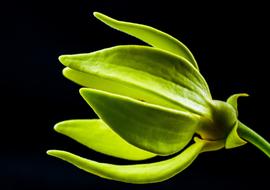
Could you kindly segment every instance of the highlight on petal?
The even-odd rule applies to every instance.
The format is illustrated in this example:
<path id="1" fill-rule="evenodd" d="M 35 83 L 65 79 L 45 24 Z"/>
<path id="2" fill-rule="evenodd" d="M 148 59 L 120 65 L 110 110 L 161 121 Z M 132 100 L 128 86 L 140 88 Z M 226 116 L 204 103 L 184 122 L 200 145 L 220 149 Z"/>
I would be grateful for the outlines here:
<path id="1" fill-rule="evenodd" d="M 78 120 L 69 120 L 58 123 L 55 125 L 54 129 L 58 132 L 67 136 L 88 147 L 89 148 L 107 155 L 113 156 L 124 159 L 133 160 L 143 160 L 151 158 L 157 155 L 138 148 L 130 144 L 123 139 L 101 120 L 99 119 L 93 119 L 89 120 L 85 119 Z"/>
<path id="2" fill-rule="evenodd" d="M 187 61 L 178 57 L 160 50 L 149 47 L 143 46 L 126 45 L 109 48 L 86 54 L 66 55 L 59 57 L 60 62 L 71 69 L 64 69 L 64 75 L 71 80 L 89 87 L 106 91 L 142 100 L 151 103 L 181 110 L 185 110 L 197 113 L 197 114 L 204 115 L 208 113 L 209 102 L 211 98 L 208 87 L 204 79 L 199 72 L 192 67 Z"/>
<path id="3" fill-rule="evenodd" d="M 125 182 L 130 183 L 134 183 L 139 184 L 160 182 L 170 178 L 182 171 L 190 165 L 195 159 L 199 154 L 203 148 L 208 142 L 203 140 L 196 140 L 196 142 L 174 157 L 163 161 L 152 163 L 145 164 L 123 165 L 118 165 L 103 163 L 101 163 L 84 158 L 68 152 L 59 150 L 50 150 L 46 153 L 48 154 L 66 161 L 72 164 L 85 171 L 104 178 Z"/>
<path id="4" fill-rule="evenodd" d="M 175 38 L 161 31 L 149 26 L 129 22 L 119 21 L 115 19 L 109 17 L 101 13 L 95 12 L 94 11 L 94 16 L 101 21 L 111 27 L 115 29 L 123 32 L 133 36 L 153 46 L 170 52 L 180 56 L 186 59 L 198 70 L 198 66 L 196 61 L 194 57 L 190 51 L 185 45 Z"/>
<path id="5" fill-rule="evenodd" d="M 177 152 L 187 145 L 192 138 L 197 128 L 200 117 L 194 114 L 175 110 L 151 104 L 126 97 L 98 90 L 83 88 L 79 91 L 83 97 L 102 120 L 124 139 L 130 143 L 142 149 L 161 155 L 167 155 Z"/>

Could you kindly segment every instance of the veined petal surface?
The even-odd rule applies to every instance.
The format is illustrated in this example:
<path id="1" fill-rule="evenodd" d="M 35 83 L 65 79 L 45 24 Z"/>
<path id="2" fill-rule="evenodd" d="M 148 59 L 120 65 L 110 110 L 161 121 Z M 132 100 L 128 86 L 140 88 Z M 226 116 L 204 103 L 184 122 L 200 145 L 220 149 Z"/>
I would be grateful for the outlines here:
<path id="1" fill-rule="evenodd" d="M 64 55 L 59 58 L 64 65 L 72 69 L 64 71 L 65 76 L 78 83 L 88 85 L 87 87 L 103 90 L 127 96 L 145 101 L 151 103 L 164 106 L 193 112 L 202 115 L 209 112 L 208 108 L 211 97 L 206 83 L 204 79 L 197 70 L 192 67 L 187 61 L 171 54 L 154 48 L 143 46 L 118 46 L 86 54 Z M 79 71 L 88 74 L 81 77 Z M 134 93 L 134 90 L 138 92 L 141 93 Z M 103 84 L 107 82 L 109 85 Z"/>
<path id="2" fill-rule="evenodd" d="M 195 133 L 200 117 L 194 114 L 175 110 L 154 105 L 136 100 L 126 97 L 102 91 L 87 88 L 83 88 L 79 91 L 83 97 L 100 118 L 119 135 L 128 142 L 142 149 L 161 155 L 167 155 L 172 154 L 180 150 L 189 143 Z"/>

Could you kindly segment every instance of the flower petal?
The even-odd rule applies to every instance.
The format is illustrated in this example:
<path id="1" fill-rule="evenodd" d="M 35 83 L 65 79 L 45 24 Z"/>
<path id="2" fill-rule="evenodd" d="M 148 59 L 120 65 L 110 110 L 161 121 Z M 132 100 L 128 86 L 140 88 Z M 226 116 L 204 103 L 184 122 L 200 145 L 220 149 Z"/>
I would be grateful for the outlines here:
<path id="1" fill-rule="evenodd" d="M 76 166 L 81 169 L 104 178 L 125 182 L 130 183 L 135 183 L 140 184 L 160 182 L 170 178 L 182 171 L 190 165 L 200 153 L 207 141 L 200 140 L 190 146 L 182 152 L 176 156 L 172 158 L 163 161 L 152 163 L 145 164 L 123 165 L 118 165 L 103 163 L 96 162 L 76 155 L 65 151 L 57 150 L 50 150 L 46 153 L 48 154 L 66 161 Z"/>
<path id="2" fill-rule="evenodd" d="M 229 133 L 226 139 L 225 148 L 229 149 L 232 148 L 238 147 L 243 145 L 247 143 L 247 142 L 242 139 L 238 134 L 237 128 L 238 130 L 239 121 L 237 121 L 232 129 Z M 235 94 L 231 96 L 227 99 L 227 103 L 229 103 L 235 110 L 238 117 L 238 106 L 237 101 L 239 97 L 245 97 L 249 96 L 248 94 L 244 93 L 238 93 L 240 94 Z"/>
<path id="3" fill-rule="evenodd" d="M 118 135 L 100 119 L 95 119 L 89 120 L 83 119 L 85 120 L 69 120 L 58 123 L 55 125 L 54 129 L 58 132 L 65 135 L 94 150 L 102 153 L 120 158 L 131 160 L 142 160 L 157 156 L 154 154 L 138 148 L 128 143 Z"/>
<path id="4" fill-rule="evenodd" d="M 240 94 L 235 94 L 231 96 L 227 99 L 227 103 L 228 103 L 233 106 L 237 113 L 238 116 L 238 108 L 237 101 L 239 97 L 245 97 L 250 96 L 248 94 L 244 93 L 238 93 Z"/>
<path id="5" fill-rule="evenodd" d="M 200 117 L 194 114 L 170 109 L 150 104 L 122 96 L 102 91 L 84 88 L 79 91 L 83 97 L 102 120 L 124 139 L 130 143 L 142 149 L 161 155 L 165 155 L 172 154 L 182 149 L 192 138 L 196 130 Z"/>
<path id="6" fill-rule="evenodd" d="M 89 87 L 131 97 L 136 99 L 140 99 L 145 101 L 151 103 L 181 110 L 186 110 L 204 115 L 210 111 L 208 109 L 210 96 L 206 82 L 197 70 L 192 67 L 187 61 L 178 57 L 160 50 L 144 46 L 118 46 L 86 54 L 66 55 L 59 57 L 60 61 L 66 66 L 73 70 L 65 70 L 64 73 L 66 77 L 81 84 L 85 84 Z M 88 79 L 85 74 L 82 81 L 82 77 L 77 71 L 88 74 Z"/>
<path id="7" fill-rule="evenodd" d="M 238 134 L 237 130 L 239 123 L 238 121 L 237 121 L 233 128 L 228 135 L 226 139 L 225 146 L 225 148 L 229 149 L 232 148 L 238 147 L 243 145 L 247 143 L 247 142 L 242 139 Z"/>
<path id="8" fill-rule="evenodd" d="M 109 26 L 115 29 L 123 32 L 133 36 L 153 46 L 170 52 L 185 58 L 186 59 L 196 68 L 198 69 L 198 66 L 196 61 L 194 57 L 188 48 L 182 43 L 175 38 L 163 32 L 152 27 L 150 27 L 145 25 L 128 22 L 120 21 L 116 20 L 105 15 L 97 12 L 96 13 L 95 11 L 94 16 Z"/>

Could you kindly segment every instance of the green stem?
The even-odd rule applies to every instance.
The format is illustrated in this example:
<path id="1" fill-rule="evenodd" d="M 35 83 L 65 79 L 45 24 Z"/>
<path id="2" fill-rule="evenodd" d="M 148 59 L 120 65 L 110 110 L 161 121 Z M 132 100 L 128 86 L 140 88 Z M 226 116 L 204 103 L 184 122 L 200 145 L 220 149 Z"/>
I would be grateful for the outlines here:
<path id="1" fill-rule="evenodd" d="M 244 124 L 239 121 L 238 132 L 241 137 L 252 144 L 258 148 L 262 151 L 270 158 L 270 143 L 268 142 L 262 137 L 254 131 L 248 127 Z"/>

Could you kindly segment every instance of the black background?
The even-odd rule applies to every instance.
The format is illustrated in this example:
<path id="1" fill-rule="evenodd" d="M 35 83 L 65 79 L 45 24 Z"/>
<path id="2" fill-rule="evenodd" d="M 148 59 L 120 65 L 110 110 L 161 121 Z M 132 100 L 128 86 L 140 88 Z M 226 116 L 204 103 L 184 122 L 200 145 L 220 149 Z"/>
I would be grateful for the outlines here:
<path id="1" fill-rule="evenodd" d="M 92 159 L 116 163 L 127 163 L 98 154 L 53 131 L 53 125 L 59 121 L 75 118 L 92 118 L 97 117 L 82 99 L 78 92 L 79 87 L 63 77 L 61 73 L 63 66 L 58 62 L 57 57 L 62 54 L 88 52 L 120 44 L 144 44 L 138 40 L 109 28 L 98 21 L 92 15 L 92 11 L 99 11 L 118 19 L 146 24 L 160 29 L 178 38 L 189 47 L 195 56 L 199 64 L 201 72 L 208 82 L 214 98 L 224 100 L 233 93 L 244 92 L 251 94 L 249 98 L 244 98 L 239 101 L 240 119 L 270 141 L 269 110 L 268 92 L 269 82 L 267 68 L 269 61 L 269 15 L 266 5 L 259 2 L 237 4 L 227 1 L 219 1 L 211 4 L 179 1 L 93 1 L 89 0 L 59 1 L 44 0 L 39 1 L 9 1 L 0 5 L 1 13 L 1 39 L 0 82 L 1 86 L 0 161 L 0 189 L 48 189 L 52 190 L 89 189 L 192 189 L 234 189 L 238 188 L 249 189 L 268 187 L 270 177 L 269 173 L 270 169 L 269 159 L 257 149 L 249 144 L 240 148 L 202 154 L 196 160 L 188 169 L 169 180 L 158 184 L 142 185 L 135 185 L 105 180 L 82 171 L 64 162 L 46 155 L 46 149 L 65 149 Z"/>

